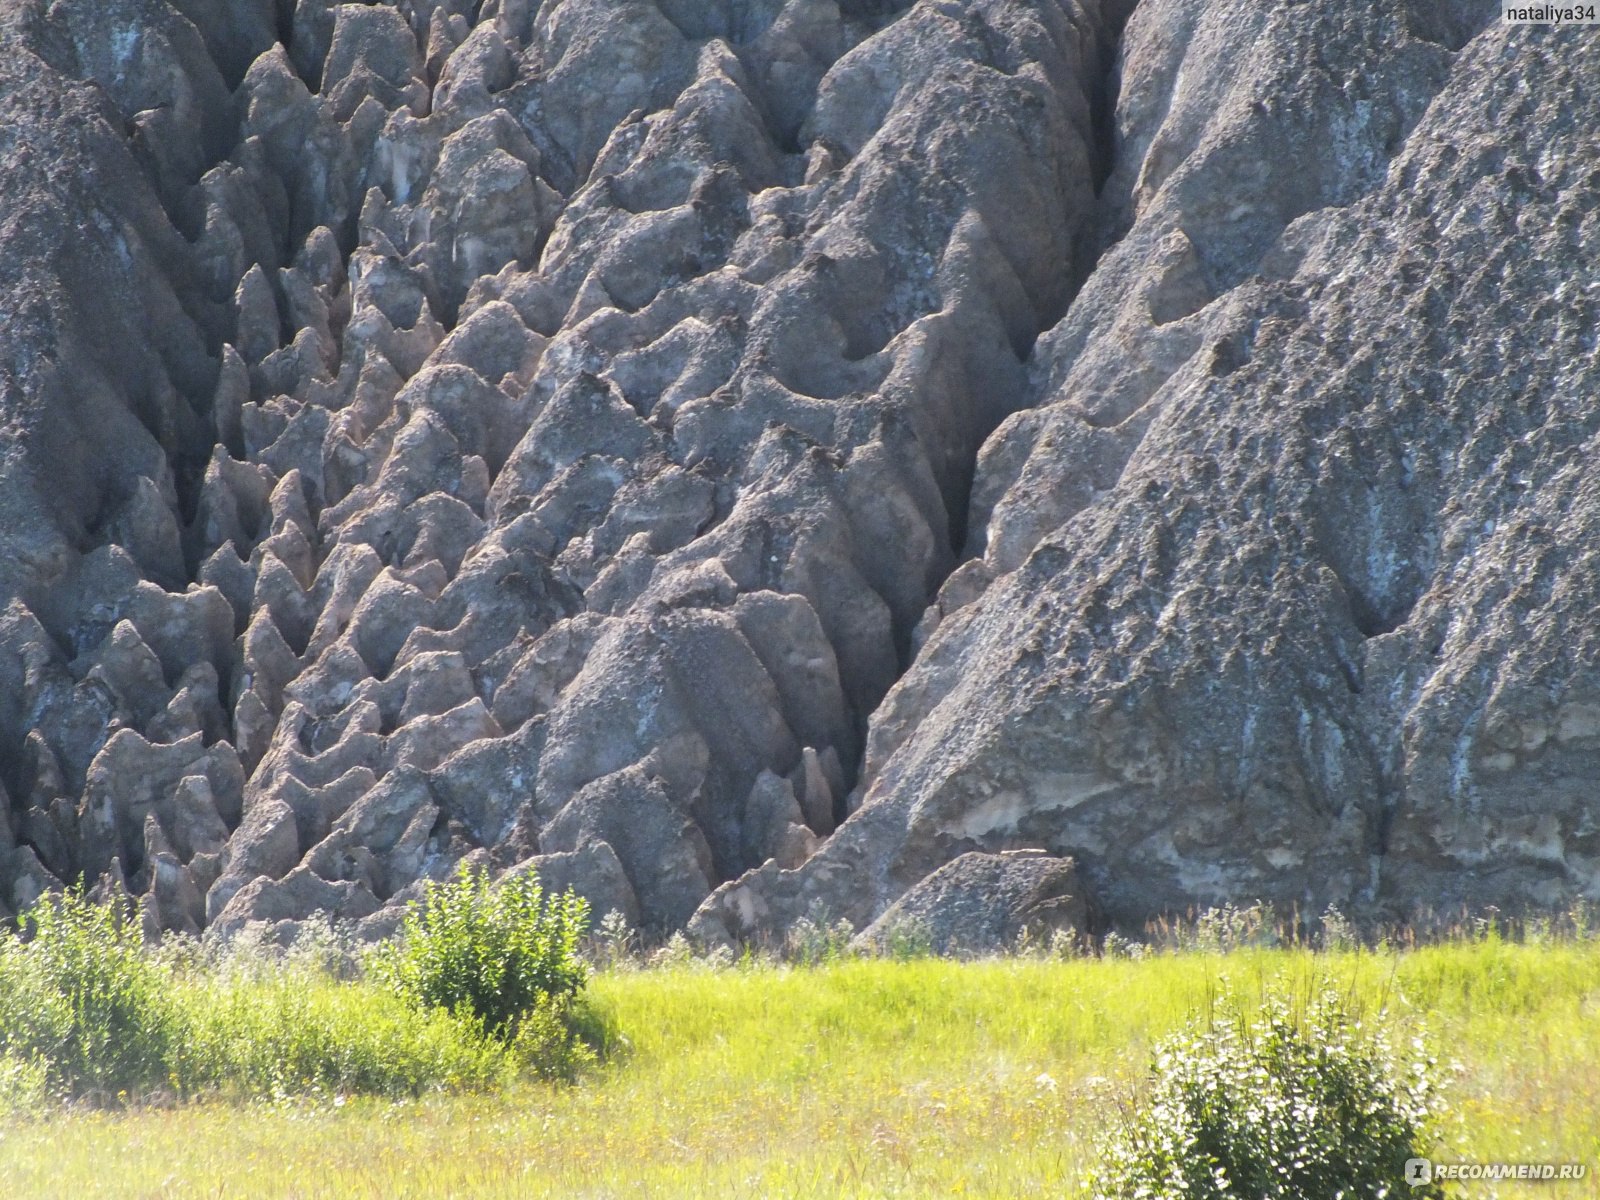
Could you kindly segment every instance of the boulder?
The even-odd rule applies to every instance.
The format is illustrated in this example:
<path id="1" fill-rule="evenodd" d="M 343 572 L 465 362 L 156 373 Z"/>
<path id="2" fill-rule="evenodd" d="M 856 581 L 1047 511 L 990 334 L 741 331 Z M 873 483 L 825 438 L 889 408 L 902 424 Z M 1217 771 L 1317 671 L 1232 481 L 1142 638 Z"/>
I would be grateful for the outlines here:
<path id="1" fill-rule="evenodd" d="M 277 927 L 282 922 L 302 922 L 320 913 L 331 919 L 356 922 L 378 911 L 378 901 L 361 884 L 350 882 L 330 883 L 306 867 L 299 867 L 280 880 L 258 877 L 236 892 L 220 913 L 212 918 L 207 930 L 208 936 L 224 940 L 255 922 Z"/>
<path id="2" fill-rule="evenodd" d="M 640 909 L 627 873 L 611 846 L 602 839 L 583 842 L 576 850 L 533 856 L 507 871 L 507 877 L 528 873 L 536 876 L 547 895 L 560 895 L 570 890 L 588 902 L 594 926 L 612 912 L 620 913 L 630 927 L 636 927 L 640 919 Z"/>
<path id="3" fill-rule="evenodd" d="M 1043 943 L 1060 933 L 1082 943 L 1100 931 L 1100 915 L 1072 860 L 1034 852 L 985 853 L 976 851 L 961 855 L 917 883 L 856 938 L 857 944 L 876 951 L 891 949 L 899 938 L 945 955 L 1001 953 L 1014 949 L 1022 936 Z"/>

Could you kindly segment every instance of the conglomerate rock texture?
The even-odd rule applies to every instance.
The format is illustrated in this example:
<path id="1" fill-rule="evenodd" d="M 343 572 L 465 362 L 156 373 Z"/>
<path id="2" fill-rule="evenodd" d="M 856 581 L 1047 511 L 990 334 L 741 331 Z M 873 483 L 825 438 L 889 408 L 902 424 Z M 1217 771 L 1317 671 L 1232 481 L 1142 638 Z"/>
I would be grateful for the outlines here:
<path id="1" fill-rule="evenodd" d="M 801 915 L 868 923 L 902 910 L 983 937 L 1034 917 L 1093 925 L 1233 898 L 1394 914 L 1455 905 L 1546 906 L 1600 893 L 1600 41 L 1592 31 L 1502 28 L 1494 0 L 635 0 L 98 0 L 20 0 L 0 11 L 0 894 L 10 911 L 77 877 L 145 896 L 152 929 L 224 932 L 333 914 L 382 935 L 421 885 L 467 858 L 571 886 L 644 927 L 716 940 L 777 937 Z"/>

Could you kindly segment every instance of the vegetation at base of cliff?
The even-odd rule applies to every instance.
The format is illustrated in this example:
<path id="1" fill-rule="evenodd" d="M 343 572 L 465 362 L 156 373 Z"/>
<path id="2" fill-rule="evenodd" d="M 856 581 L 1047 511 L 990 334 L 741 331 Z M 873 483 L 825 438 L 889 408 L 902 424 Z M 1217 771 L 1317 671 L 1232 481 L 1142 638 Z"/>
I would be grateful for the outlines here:
<path id="1" fill-rule="evenodd" d="M 1272 996 L 1252 1018 L 1230 1004 L 1159 1044 L 1152 1060 L 1150 1092 L 1106 1142 L 1104 1167 L 1093 1175 L 1093 1200 L 1348 1200 L 1352 1197 L 1383 1197 L 1399 1192 L 1403 1181 L 1414 1200 L 1443 1200 L 1441 1185 L 1407 1181 L 1407 1164 L 1433 1150 L 1433 1122 L 1439 1110 L 1434 1060 L 1420 1037 L 1401 1055 L 1383 1031 L 1370 1028 L 1358 1004 L 1330 988 L 1304 1004 Z"/>
<path id="2" fill-rule="evenodd" d="M 399 938 L 378 948 L 368 959 L 374 977 L 420 1009 L 440 1008 L 480 1023 L 488 1035 L 514 1043 L 531 1013 L 568 1007 L 587 983 L 588 971 L 579 946 L 590 925 L 588 902 L 570 892 L 548 898 L 532 872 L 508 877 L 495 885 L 485 873 L 463 869 L 450 885 L 426 884 L 423 900 L 406 917 Z"/>
<path id="3" fill-rule="evenodd" d="M 1330 988 L 1398 1047 L 1420 1035 L 1436 1057 L 1446 1108 L 1435 1153 L 1444 1159 L 1587 1162 L 1590 1184 L 1501 1184 L 1500 1196 L 1557 1199 L 1588 1194 L 1600 1145 L 1600 941 L 1532 928 L 1526 941 L 1508 940 L 1489 922 L 1441 945 L 1309 948 L 1256 945 L 1251 918 L 1211 916 L 1206 932 L 1144 950 L 1123 942 L 1111 955 L 1061 957 L 1042 949 L 986 960 L 856 958 L 839 949 L 804 967 L 762 959 L 697 958 L 678 949 L 646 967 L 627 957 L 595 974 L 586 992 L 624 1034 L 628 1052 L 599 1065 L 575 1088 L 522 1078 L 499 1089 L 387 1101 L 324 1085 L 308 1098 L 59 1111 L 43 1122 L 16 1116 L 0 1124 L 0 1181 L 11 1195 L 87 1197 L 137 1195 L 268 1197 L 812 1196 L 889 1197 L 1076 1195 L 1103 1161 L 1104 1140 L 1154 1094 L 1150 1065 L 1157 1047 L 1200 1015 L 1236 1011 L 1247 1022 L 1277 997 L 1304 1007 Z"/>
<path id="4" fill-rule="evenodd" d="M 23 1112 L 54 1104 L 126 1105 L 218 1095 L 237 1099 L 364 1095 L 396 1097 L 507 1086 L 524 1074 L 567 1081 L 595 1062 L 614 1037 L 605 1015 L 585 992 L 589 969 L 577 952 L 588 909 L 572 895 L 546 897 L 530 875 L 492 889 L 481 876 L 466 874 L 429 890 L 397 939 L 378 951 L 358 951 L 329 936 L 303 939 L 284 955 L 247 940 L 218 948 L 179 938 L 147 947 L 132 906 L 94 903 L 77 890 L 47 898 L 24 916 L 22 937 L 0 937 L 0 1111 Z"/>

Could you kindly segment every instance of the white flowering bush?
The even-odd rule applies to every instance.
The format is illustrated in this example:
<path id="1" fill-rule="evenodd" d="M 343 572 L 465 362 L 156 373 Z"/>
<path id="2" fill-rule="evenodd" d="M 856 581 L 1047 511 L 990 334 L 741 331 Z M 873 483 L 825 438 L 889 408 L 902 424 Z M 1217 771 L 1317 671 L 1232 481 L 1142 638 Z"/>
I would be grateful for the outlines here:
<path id="1" fill-rule="evenodd" d="M 1090 1194 L 1099 1200 L 1371 1200 L 1402 1195 L 1429 1200 L 1446 1194 L 1436 1186 L 1409 1187 L 1404 1178 L 1406 1160 L 1423 1156 L 1430 1126 L 1437 1113 L 1433 1060 L 1417 1041 L 1403 1062 L 1380 1032 L 1366 1029 L 1335 994 L 1327 993 L 1298 1014 L 1282 999 L 1269 1001 L 1253 1021 L 1234 1010 L 1205 1026 L 1197 1026 L 1161 1044 L 1154 1055 L 1152 1088 L 1145 1104 L 1107 1141 L 1103 1167 L 1091 1181 Z"/>

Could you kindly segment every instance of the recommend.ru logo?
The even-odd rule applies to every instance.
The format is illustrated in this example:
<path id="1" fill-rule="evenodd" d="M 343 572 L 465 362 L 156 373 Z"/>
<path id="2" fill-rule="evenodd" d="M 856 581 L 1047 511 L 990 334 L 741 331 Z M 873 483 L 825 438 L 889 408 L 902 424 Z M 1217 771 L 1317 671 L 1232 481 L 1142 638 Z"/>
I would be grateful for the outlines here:
<path id="1" fill-rule="evenodd" d="M 1587 1177 L 1588 1164 L 1576 1162 L 1557 1163 L 1543 1162 L 1437 1162 L 1424 1158 L 1412 1158 L 1405 1163 L 1404 1182 L 1414 1188 L 1437 1182 L 1473 1181 L 1567 1182 L 1581 1181 Z"/>

